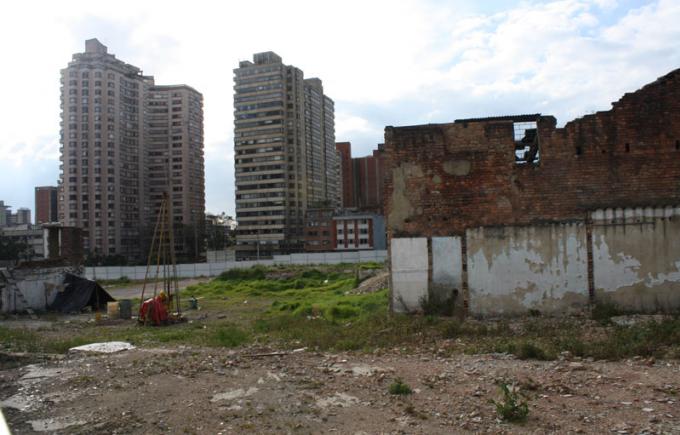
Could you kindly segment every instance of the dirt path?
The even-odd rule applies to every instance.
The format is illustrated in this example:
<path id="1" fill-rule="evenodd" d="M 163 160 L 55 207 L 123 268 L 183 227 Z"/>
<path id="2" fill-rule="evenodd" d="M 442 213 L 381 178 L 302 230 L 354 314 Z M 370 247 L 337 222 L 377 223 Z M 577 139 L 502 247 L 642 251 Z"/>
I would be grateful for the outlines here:
<path id="1" fill-rule="evenodd" d="M 104 287 L 107 292 L 117 299 L 129 299 L 140 298 L 142 287 L 142 282 L 137 282 L 129 285 L 109 287 Z M 209 282 L 212 278 L 190 278 L 186 279 L 180 279 L 178 282 L 180 290 L 192 285 L 204 282 Z M 147 290 L 151 290 L 153 294 L 153 283 L 149 284 L 147 284 Z"/>
<path id="2" fill-rule="evenodd" d="M 46 430 L 73 433 L 376 433 L 420 433 L 424 434 L 474 432 L 513 433 L 680 433 L 680 362 L 633 360 L 619 362 L 557 361 L 522 361 L 506 355 L 491 355 L 440 357 L 434 352 L 406 355 L 395 352 L 377 355 L 357 353 L 325 354 L 302 351 L 281 356 L 249 357 L 266 349 L 196 349 L 181 347 L 164 349 L 137 349 L 112 355 L 72 355 L 32 365 L 0 371 L 0 399 L 12 431 L 17 434 Z M 499 398 L 497 381 L 514 380 L 529 397 L 529 418 L 525 424 L 501 423 L 490 400 Z M 411 396 L 395 396 L 388 393 L 389 384 L 398 376 L 416 391 Z"/>

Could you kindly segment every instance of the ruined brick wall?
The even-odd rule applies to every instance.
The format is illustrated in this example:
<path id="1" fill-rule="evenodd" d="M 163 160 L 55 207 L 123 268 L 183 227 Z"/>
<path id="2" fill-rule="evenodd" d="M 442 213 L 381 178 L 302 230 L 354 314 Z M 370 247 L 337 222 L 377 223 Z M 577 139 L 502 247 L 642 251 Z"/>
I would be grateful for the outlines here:
<path id="1" fill-rule="evenodd" d="M 680 203 L 680 70 L 676 70 L 635 92 L 625 95 L 608 111 L 585 116 L 557 129 L 554 117 L 545 116 L 537 118 L 540 155 L 540 163 L 519 165 L 515 161 L 512 119 L 491 119 L 406 127 L 386 127 L 386 163 L 385 206 L 389 236 L 430 236 L 462 234 L 466 228 L 501 225 L 515 225 L 585 218 L 588 211 L 605 208 L 672 205 Z"/>

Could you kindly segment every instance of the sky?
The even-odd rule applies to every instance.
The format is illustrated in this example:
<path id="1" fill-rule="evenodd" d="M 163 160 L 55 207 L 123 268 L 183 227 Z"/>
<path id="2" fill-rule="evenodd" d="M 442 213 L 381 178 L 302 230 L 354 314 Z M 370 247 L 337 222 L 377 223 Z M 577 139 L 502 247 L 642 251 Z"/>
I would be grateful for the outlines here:
<path id="1" fill-rule="evenodd" d="M 188 3 L 171 0 L 98 2 L 77 0 L 65 2 L 46 1 L 12 2 L 4 5 L 0 20 L 0 83 L 4 84 L 0 109 L 0 199 L 15 207 L 34 208 L 34 186 L 56 184 L 59 170 L 60 72 L 75 53 L 84 51 L 84 40 L 97 37 L 116 57 L 154 76 L 158 84 L 189 84 L 204 95 L 206 179 L 206 212 L 234 214 L 233 107 L 233 69 L 257 52 L 276 51 L 286 63 L 302 69 L 306 77 L 321 77 L 326 94 L 335 101 L 336 141 L 351 141 L 354 156 L 368 155 L 384 138 L 384 127 L 449 122 L 461 118 L 532 113 L 555 115 L 560 126 L 572 119 L 610 107 L 612 102 L 680 66 L 680 0 L 591 0 L 515 1 L 410 0 L 278 1 L 222 2 L 196 0 Z"/>

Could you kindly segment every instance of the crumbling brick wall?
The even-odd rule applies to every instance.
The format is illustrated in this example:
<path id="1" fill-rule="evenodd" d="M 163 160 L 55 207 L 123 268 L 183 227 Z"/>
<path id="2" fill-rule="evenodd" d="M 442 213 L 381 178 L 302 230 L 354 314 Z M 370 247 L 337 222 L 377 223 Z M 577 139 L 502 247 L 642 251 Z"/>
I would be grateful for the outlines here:
<path id="1" fill-rule="evenodd" d="M 635 92 L 624 95 L 610 110 L 582 117 L 556 129 L 556 118 L 549 116 L 492 118 L 408 127 L 387 127 L 385 133 L 386 166 L 385 205 L 389 236 L 433 236 L 463 234 L 466 228 L 501 225 L 517 225 L 585 218 L 588 211 L 605 208 L 672 205 L 680 203 L 680 70 L 676 70 Z M 536 119 L 540 152 L 539 164 L 516 164 L 514 150 L 513 121 Z"/>

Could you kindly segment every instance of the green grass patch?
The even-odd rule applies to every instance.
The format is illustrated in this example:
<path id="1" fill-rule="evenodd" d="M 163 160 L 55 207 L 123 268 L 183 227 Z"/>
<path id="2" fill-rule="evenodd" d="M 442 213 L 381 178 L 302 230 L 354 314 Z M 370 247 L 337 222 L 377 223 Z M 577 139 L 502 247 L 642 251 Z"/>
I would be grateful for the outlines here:
<path id="1" fill-rule="evenodd" d="M 249 336 L 246 332 L 234 325 L 227 325 L 218 328 L 211 338 L 211 344 L 215 346 L 219 346 L 231 348 L 239 346 L 249 341 Z"/>
<path id="2" fill-rule="evenodd" d="M 403 382 L 403 379 L 398 378 L 392 383 L 391 383 L 388 389 L 389 393 L 393 395 L 409 395 L 413 393 L 413 391 L 410 386 Z"/>

